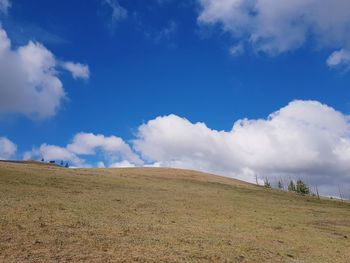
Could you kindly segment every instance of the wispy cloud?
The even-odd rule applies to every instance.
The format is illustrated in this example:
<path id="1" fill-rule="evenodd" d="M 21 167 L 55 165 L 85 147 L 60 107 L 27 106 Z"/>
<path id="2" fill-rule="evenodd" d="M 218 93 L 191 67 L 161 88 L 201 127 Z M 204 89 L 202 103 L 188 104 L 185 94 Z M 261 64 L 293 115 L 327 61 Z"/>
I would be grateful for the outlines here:
<path id="1" fill-rule="evenodd" d="M 339 68 L 349 72 L 350 68 L 350 52 L 349 50 L 341 49 L 342 50 L 335 51 L 331 54 L 327 60 L 327 63 L 329 67 L 334 68 Z"/>
<path id="2" fill-rule="evenodd" d="M 243 44 L 239 44 L 232 46 L 229 50 L 230 54 L 233 56 L 239 56 L 243 54 L 244 52 L 244 48 Z"/>
<path id="3" fill-rule="evenodd" d="M 234 40 L 248 43 L 255 52 L 262 52 L 274 56 L 278 55 L 282 53 L 292 51 L 304 46 L 306 42 L 314 43 L 317 48 L 340 48 L 349 49 L 350 37 L 350 2 L 346 0 L 320 1 L 308 0 L 303 1 L 289 0 L 280 1 L 260 0 L 253 1 L 237 0 L 197 0 L 201 8 L 198 18 L 198 22 L 202 25 L 218 25 L 223 32 L 228 32 Z"/>
<path id="4" fill-rule="evenodd" d="M 88 79 L 90 76 L 90 71 L 88 65 L 83 64 L 79 63 L 69 62 L 63 62 L 62 65 L 62 67 L 71 73 L 74 79 L 78 79 L 79 78 L 84 79 Z"/>
<path id="5" fill-rule="evenodd" d="M 2 13 L 7 14 L 8 10 L 11 6 L 11 2 L 8 0 L 0 0 L 0 13 Z"/>
<path id="6" fill-rule="evenodd" d="M 152 27 L 147 27 L 141 23 L 140 27 L 139 25 L 139 30 L 143 32 L 146 38 L 155 44 L 159 45 L 164 44 L 168 47 L 172 48 L 176 47 L 176 43 L 175 40 L 178 29 L 178 25 L 175 21 L 171 20 L 163 27 L 158 28 Z"/>
<path id="7" fill-rule="evenodd" d="M 113 25 L 114 25 L 121 20 L 126 19 L 128 16 L 128 11 L 123 7 L 119 4 L 118 0 L 104 0 L 104 3 L 110 8 L 111 12 L 111 21 Z"/>
<path id="8" fill-rule="evenodd" d="M 168 25 L 157 32 L 155 33 L 154 38 L 155 43 L 159 43 L 163 41 L 170 41 L 176 32 L 178 27 L 178 26 L 174 21 L 170 21 Z"/>
<path id="9" fill-rule="evenodd" d="M 70 42 L 63 37 L 59 35 L 54 33 L 47 28 L 34 24 L 27 22 L 24 24 L 11 19 L 7 19 L 6 24 L 6 28 L 11 34 L 11 39 L 14 45 L 23 45 L 27 44 L 29 40 L 42 43 L 46 45 L 60 45 L 67 44 Z"/>

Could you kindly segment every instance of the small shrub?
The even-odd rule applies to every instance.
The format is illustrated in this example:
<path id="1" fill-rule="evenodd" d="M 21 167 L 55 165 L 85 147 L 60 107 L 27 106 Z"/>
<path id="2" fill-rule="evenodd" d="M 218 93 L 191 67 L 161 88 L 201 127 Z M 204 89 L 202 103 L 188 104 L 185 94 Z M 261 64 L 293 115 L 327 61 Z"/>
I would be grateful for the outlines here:
<path id="1" fill-rule="evenodd" d="M 296 192 L 303 195 L 307 195 L 310 194 L 310 190 L 308 186 L 301 180 L 298 180 L 296 186 Z"/>
<path id="2" fill-rule="evenodd" d="M 295 192 L 296 191 L 296 187 L 294 182 L 295 181 L 291 180 L 288 186 L 288 191 L 292 192 L 293 190 Z"/>
<path id="3" fill-rule="evenodd" d="M 271 185 L 267 177 L 264 181 L 264 187 L 269 188 L 271 188 Z"/>

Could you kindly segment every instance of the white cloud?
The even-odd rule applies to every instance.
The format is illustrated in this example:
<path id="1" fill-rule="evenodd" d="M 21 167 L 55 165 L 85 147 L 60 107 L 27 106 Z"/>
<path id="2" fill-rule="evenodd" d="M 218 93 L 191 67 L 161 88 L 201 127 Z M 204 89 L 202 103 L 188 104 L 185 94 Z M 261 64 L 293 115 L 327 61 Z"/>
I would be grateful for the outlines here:
<path id="1" fill-rule="evenodd" d="M 35 148 L 24 154 L 24 159 L 39 159 L 43 158 L 47 160 L 61 160 L 68 161 L 77 167 L 85 167 L 90 166 L 85 158 L 89 156 L 94 156 L 102 159 L 106 162 L 98 161 L 98 165 L 99 168 L 105 167 L 105 162 L 109 163 L 110 165 L 114 164 L 127 165 L 129 166 L 142 165 L 143 161 L 133 151 L 128 144 L 124 142 L 121 138 L 114 136 L 107 137 L 103 135 L 96 135 L 92 133 L 77 133 L 74 137 L 71 143 L 64 147 L 54 145 L 42 144 L 39 148 Z"/>
<path id="2" fill-rule="evenodd" d="M 192 123 L 187 120 L 174 115 L 159 117 L 139 127 L 138 137 L 134 142 L 135 147 L 147 161 L 157 162 L 163 166 L 197 169 L 234 177 L 254 183 L 256 174 L 263 178 L 302 178 L 312 185 L 317 185 L 326 194 L 337 184 L 343 185 L 350 189 L 350 134 L 349 117 L 342 114 L 327 106 L 315 101 L 294 101 L 287 106 L 272 114 L 267 119 L 253 120 L 241 120 L 236 122 L 231 131 L 219 131 L 208 128 L 204 123 Z"/>
<path id="3" fill-rule="evenodd" d="M 124 142 L 121 138 L 115 136 L 111 136 L 107 137 L 103 135 L 96 135 L 92 133 L 79 133 L 75 135 L 71 144 L 67 145 L 67 149 L 72 152 L 76 154 L 83 155 L 95 155 L 97 151 L 101 151 L 105 155 L 109 161 L 114 161 L 116 160 L 121 161 L 126 160 L 139 165 L 143 163 L 141 159 L 134 153 L 128 144 Z"/>
<path id="4" fill-rule="evenodd" d="M 346 71 L 349 70 L 350 64 L 350 52 L 349 50 L 341 49 L 342 50 L 335 51 L 331 54 L 327 60 L 327 63 L 329 67 L 334 68 L 338 68 L 340 67 L 345 69 Z"/>
<path id="5" fill-rule="evenodd" d="M 80 78 L 84 79 L 88 79 L 90 75 L 89 67 L 87 65 L 79 63 L 69 62 L 64 62 L 62 66 L 64 66 L 62 67 L 71 73 L 74 79 Z"/>
<path id="6" fill-rule="evenodd" d="M 117 0 L 105 0 L 105 4 L 106 4 L 111 8 L 112 12 L 111 16 L 113 25 L 114 24 L 117 23 L 117 22 L 126 18 L 127 18 L 128 14 L 127 10 L 123 7 L 121 6 Z"/>
<path id="7" fill-rule="evenodd" d="M 124 160 L 124 161 L 112 163 L 109 167 L 112 168 L 126 168 L 135 167 L 135 164 L 131 163 L 128 161 Z"/>
<path id="8" fill-rule="evenodd" d="M 235 45 L 230 48 L 230 50 L 229 50 L 231 55 L 234 56 L 238 56 L 243 54 L 244 52 L 244 46 L 241 44 L 237 44 L 239 45 Z"/>
<path id="9" fill-rule="evenodd" d="M 105 168 L 105 166 L 104 162 L 100 161 L 97 163 L 97 167 L 100 168 Z"/>
<path id="10" fill-rule="evenodd" d="M 4 160 L 9 159 L 15 155 L 17 150 L 17 145 L 15 144 L 7 138 L 5 137 L 0 137 L 0 160 Z"/>
<path id="11" fill-rule="evenodd" d="M 161 167 L 161 164 L 158 162 L 154 162 L 150 164 L 144 164 L 143 167 L 148 167 L 155 168 L 153 167 L 157 168 Z"/>
<path id="12" fill-rule="evenodd" d="M 23 159 L 28 160 L 34 159 L 34 160 L 43 158 L 47 161 L 56 160 L 70 161 L 69 162 L 76 166 L 83 166 L 84 164 L 84 160 L 80 159 L 77 155 L 71 152 L 65 148 L 54 145 L 42 144 L 39 148 L 35 148 L 31 151 L 26 152 L 24 155 Z"/>
<path id="13" fill-rule="evenodd" d="M 254 50 L 263 52 L 274 55 L 293 50 L 302 47 L 308 39 L 313 42 L 317 48 L 344 48 L 349 47 L 350 41 L 350 2 L 347 0 L 328 0 L 324 1 L 316 0 L 285 0 L 281 1 L 271 0 L 198 0 L 201 9 L 198 20 L 201 24 L 210 25 L 218 24 L 225 31 L 230 33 L 234 39 L 239 40 L 251 45 Z"/>
<path id="14" fill-rule="evenodd" d="M 215 173 L 255 183 L 255 176 L 259 175 L 260 181 L 266 177 L 272 180 L 282 179 L 286 182 L 291 179 L 302 179 L 312 186 L 317 185 L 322 194 L 336 195 L 340 184 L 344 193 L 350 193 L 350 116 L 344 114 L 316 101 L 293 101 L 286 106 L 271 114 L 265 119 L 247 120 L 249 119 L 237 120 L 230 131 L 220 131 L 207 127 L 205 123 L 192 123 L 186 119 L 173 115 L 158 117 L 140 126 L 131 146 L 119 137 L 88 133 L 79 133 L 74 136 L 72 142 L 64 147 L 44 144 L 25 155 L 29 157 L 34 156 L 38 158 L 66 160 L 75 166 L 85 167 L 92 161 L 99 167 L 126 167 L 143 166 L 187 168 Z"/>
<path id="15" fill-rule="evenodd" d="M 32 118 L 41 119 L 48 118 L 55 115 L 66 95 L 61 81 L 58 76 L 58 70 L 59 64 L 56 60 L 54 54 L 47 49 L 42 44 L 30 41 L 27 45 L 19 47 L 16 49 L 11 48 L 11 42 L 7 35 L 6 31 L 0 27 L 0 113 L 5 114 L 11 113 L 24 115 Z"/>
<path id="16" fill-rule="evenodd" d="M 8 0 L 0 0 L 0 13 L 2 13 L 7 14 L 8 10 L 11 6 L 11 2 Z"/>

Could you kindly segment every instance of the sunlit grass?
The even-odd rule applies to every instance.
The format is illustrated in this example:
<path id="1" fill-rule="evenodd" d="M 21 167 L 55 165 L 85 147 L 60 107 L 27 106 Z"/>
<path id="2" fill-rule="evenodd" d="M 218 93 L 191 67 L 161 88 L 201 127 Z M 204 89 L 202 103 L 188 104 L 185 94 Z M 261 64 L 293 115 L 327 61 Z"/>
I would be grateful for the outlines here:
<path id="1" fill-rule="evenodd" d="M 132 261 L 149 262 L 333 262 L 349 262 L 350 254 L 350 204 L 299 196 L 275 190 L 270 190 L 229 179 L 196 172 L 168 169 L 68 169 L 47 165 L 0 163 L 0 262 L 128 262 Z"/>

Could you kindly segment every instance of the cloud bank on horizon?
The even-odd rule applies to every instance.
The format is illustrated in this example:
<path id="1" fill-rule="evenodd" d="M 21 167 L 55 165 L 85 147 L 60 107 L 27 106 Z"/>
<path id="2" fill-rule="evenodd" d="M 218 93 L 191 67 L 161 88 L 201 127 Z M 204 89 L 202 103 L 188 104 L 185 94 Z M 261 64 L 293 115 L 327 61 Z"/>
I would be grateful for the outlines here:
<path id="1" fill-rule="evenodd" d="M 71 143 L 63 147 L 52 145 L 44 144 L 25 153 L 24 158 L 38 159 L 42 158 L 70 161 L 74 166 L 91 167 L 117 167 L 152 166 L 185 168 L 199 170 L 236 178 L 251 182 L 255 182 L 255 177 L 286 180 L 301 178 L 313 186 L 318 185 L 321 190 L 327 194 L 337 193 L 339 185 L 350 191 L 350 117 L 326 105 L 316 101 L 306 101 L 296 100 L 279 110 L 270 114 L 266 119 L 259 119 L 253 120 L 245 119 L 236 121 L 230 131 L 220 131 L 210 128 L 204 123 L 193 123 L 176 115 L 161 116 L 140 125 L 134 139 L 129 143 L 125 142 L 122 138 L 115 136 L 96 135 L 91 133 L 79 133 L 75 135 Z M 98 163 L 91 164 L 83 158 L 89 156 L 96 156 L 101 159 Z"/>
<path id="2" fill-rule="evenodd" d="M 93 167 L 82 157 L 87 156 L 94 156 L 99 155 L 103 160 L 107 160 L 109 162 L 109 166 L 117 167 L 118 163 L 129 166 L 142 165 L 143 161 L 139 157 L 124 140 L 116 136 L 105 136 L 100 134 L 86 133 L 82 132 L 75 135 L 71 143 L 63 147 L 53 145 L 49 145 L 45 143 L 38 147 L 24 153 L 24 159 L 35 159 L 39 160 L 43 158 L 46 160 L 63 160 L 68 161 L 76 167 Z M 105 167 L 104 163 L 101 161 L 95 166 L 101 167 Z"/>
<path id="3" fill-rule="evenodd" d="M 327 0 L 323 1 L 315 0 L 285 0 L 281 1 L 269 0 L 198 0 L 201 9 L 198 19 L 199 23 L 203 25 L 219 25 L 223 31 L 228 32 L 233 37 L 233 45 L 232 50 L 239 50 L 241 54 L 244 45 L 250 47 L 257 52 L 262 52 L 274 56 L 283 53 L 295 50 L 303 46 L 310 40 L 316 49 L 324 48 L 334 50 L 327 62 L 330 67 L 345 67 L 347 70 L 350 63 L 349 57 L 350 41 L 350 2 L 347 0 Z"/>

